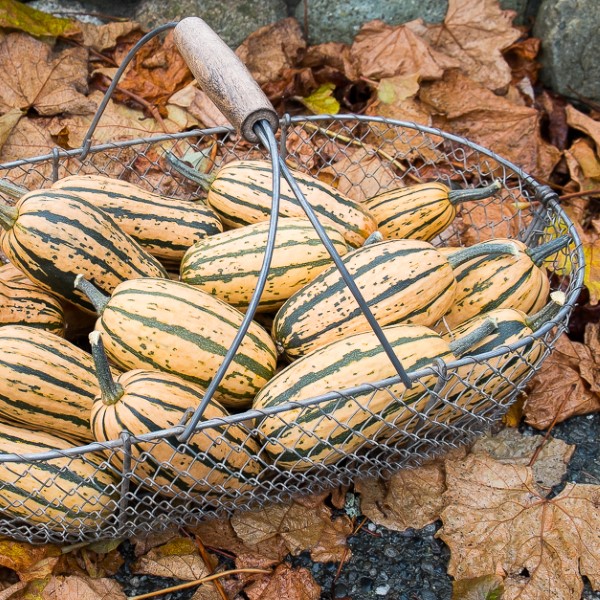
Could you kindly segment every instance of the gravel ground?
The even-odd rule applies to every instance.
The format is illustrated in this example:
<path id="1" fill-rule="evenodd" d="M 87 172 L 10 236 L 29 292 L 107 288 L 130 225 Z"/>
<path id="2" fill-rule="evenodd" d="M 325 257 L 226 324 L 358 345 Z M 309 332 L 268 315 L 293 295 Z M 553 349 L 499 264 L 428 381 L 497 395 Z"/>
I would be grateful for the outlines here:
<path id="1" fill-rule="evenodd" d="M 307 553 L 291 559 L 291 564 L 308 568 L 322 588 L 321 600 L 375 600 L 385 598 L 392 600 L 450 600 L 452 595 L 452 580 L 446 573 L 449 551 L 443 542 L 433 537 L 441 524 L 439 522 L 419 530 L 410 530 L 400 533 L 387 530 L 371 524 L 349 540 L 353 556 L 344 566 L 336 580 L 337 564 L 313 563 Z M 566 480 L 581 483 L 600 484 L 600 414 L 573 418 L 556 426 L 552 432 L 555 437 L 577 446 L 569 466 Z M 124 587 L 126 594 L 132 596 L 167 587 L 179 582 L 156 577 L 130 575 L 129 564 L 132 558 L 131 547 L 125 544 L 123 549 L 127 562 L 116 577 Z M 162 600 L 190 600 L 195 590 L 187 590 L 162 596 Z M 600 593 L 593 592 L 586 580 L 582 600 L 600 600 Z M 536 435 L 540 433 L 530 428 L 523 427 L 524 434 Z"/>

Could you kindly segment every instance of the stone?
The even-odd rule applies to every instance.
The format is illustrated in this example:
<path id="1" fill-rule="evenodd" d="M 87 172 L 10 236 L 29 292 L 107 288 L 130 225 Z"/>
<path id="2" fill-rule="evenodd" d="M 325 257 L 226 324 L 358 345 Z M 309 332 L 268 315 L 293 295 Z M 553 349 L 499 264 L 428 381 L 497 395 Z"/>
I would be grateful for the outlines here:
<path id="1" fill-rule="evenodd" d="M 600 28 L 600 2 L 596 0 L 543 0 L 538 12 L 534 29 L 534 35 L 542 40 L 541 62 L 543 66 L 541 76 L 543 83 L 552 88 L 558 93 L 571 97 L 581 96 L 600 102 L 600 44 L 598 44 L 598 32 Z"/>
<path id="2" fill-rule="evenodd" d="M 235 48 L 251 33 L 263 26 L 277 21 L 287 16 L 287 6 L 284 0 L 262 0 L 258 2 L 250 0 L 141 0 L 133 17 L 148 28 L 152 28 L 162 23 L 191 16 L 201 17 L 209 24 L 230 47 Z"/>
<path id="3" fill-rule="evenodd" d="M 448 6 L 448 0 L 382 0 L 366 2 L 362 0 L 306 0 L 308 4 L 308 40 L 311 45 L 333 41 L 351 43 L 363 23 L 379 18 L 390 25 L 400 24 L 419 18 L 431 23 L 439 23 L 444 19 Z M 524 21 L 528 12 L 528 4 L 535 0 L 501 0 L 502 9 L 516 10 L 518 16 L 514 22 L 519 23 Z M 295 14 L 300 23 L 304 24 L 304 0 L 297 5 Z"/>

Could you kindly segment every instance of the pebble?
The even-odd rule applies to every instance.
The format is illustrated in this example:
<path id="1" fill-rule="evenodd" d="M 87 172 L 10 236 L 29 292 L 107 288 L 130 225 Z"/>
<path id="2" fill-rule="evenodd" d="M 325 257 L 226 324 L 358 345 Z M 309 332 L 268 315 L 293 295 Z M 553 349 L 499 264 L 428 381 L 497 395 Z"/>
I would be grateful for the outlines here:
<path id="1" fill-rule="evenodd" d="M 385 596 L 387 595 L 389 591 L 391 586 L 389 584 L 385 584 L 387 585 L 378 586 L 375 590 L 376 595 L 381 596 Z"/>
<path id="2" fill-rule="evenodd" d="M 337 598 L 343 598 L 347 596 L 348 594 L 348 588 L 346 584 L 342 583 L 337 583 L 335 586 L 334 593 L 334 597 Z"/>
<path id="3" fill-rule="evenodd" d="M 374 587 L 374 580 L 368 577 L 361 577 L 358 581 L 358 583 L 359 587 L 362 592 L 370 592 L 372 591 Z"/>
<path id="4" fill-rule="evenodd" d="M 398 552 L 395 547 L 390 546 L 386 546 L 384 550 L 384 554 L 388 557 L 390 558 L 394 558 L 398 556 Z"/>

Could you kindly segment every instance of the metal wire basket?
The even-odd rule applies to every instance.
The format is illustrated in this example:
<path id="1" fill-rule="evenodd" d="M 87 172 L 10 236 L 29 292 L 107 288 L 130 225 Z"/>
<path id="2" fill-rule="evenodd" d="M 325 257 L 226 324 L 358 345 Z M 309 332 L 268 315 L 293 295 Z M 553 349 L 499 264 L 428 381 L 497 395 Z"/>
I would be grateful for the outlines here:
<path id="1" fill-rule="evenodd" d="M 551 350 L 565 328 L 582 285 L 584 265 L 581 243 L 571 222 L 560 207 L 556 195 L 510 162 L 463 138 L 413 123 L 353 115 L 296 117 L 286 116 L 281 120 L 278 143 L 280 156 L 302 170 L 334 179 L 343 188 L 351 170 L 353 185 L 368 185 L 370 194 L 380 192 L 380 173 L 365 161 L 373 160 L 389 179 L 387 187 L 434 179 L 459 185 L 483 185 L 499 178 L 503 192 L 487 200 L 465 203 L 455 226 L 433 241 L 438 245 L 462 245 L 466 226 L 471 243 L 494 237 L 514 237 L 533 247 L 561 235 L 570 235 L 571 244 L 559 253 L 553 264 L 552 288 L 565 291 L 566 303 L 557 316 L 529 338 L 511 346 L 448 364 L 438 363 L 407 376 L 424 387 L 420 397 L 406 404 L 396 390 L 405 373 L 383 381 L 370 381 L 359 387 L 320 395 L 316 388 L 313 398 L 263 411 L 251 410 L 222 419 L 198 422 L 188 443 L 181 441 L 186 425 L 135 437 L 126 432 L 113 441 L 25 456 L 0 454 L 0 497 L 4 498 L 0 533 L 36 543 L 124 537 L 176 526 L 193 525 L 206 518 L 221 516 L 349 483 L 359 477 L 384 476 L 402 468 L 411 467 L 473 440 L 502 417 Z M 301 407 L 297 423 L 308 410 L 316 418 L 335 420 L 330 411 L 332 403 L 354 401 L 367 411 L 370 399 L 382 393 L 406 408 L 402 422 L 386 424 L 393 432 L 384 442 L 365 434 L 362 445 L 350 454 L 341 453 L 333 440 L 320 440 L 337 460 L 325 465 L 298 451 L 299 469 L 277 468 L 262 451 L 251 455 L 244 444 L 225 448 L 240 463 L 253 460 L 260 464 L 260 473 L 244 487 L 229 486 L 227 477 L 189 478 L 194 463 L 208 458 L 193 445 L 194 436 L 202 435 L 216 445 L 228 445 L 221 433 L 236 424 L 248 438 L 256 438 L 256 423 L 267 414 L 285 420 L 287 411 Z M 89 140 L 106 104 L 102 105 L 82 148 L 71 150 L 55 149 L 51 154 L 0 164 L 0 178 L 28 187 L 46 187 L 59 178 L 78 173 L 108 174 L 137 184 L 149 190 L 184 198 L 195 198 L 204 193 L 171 169 L 166 152 L 182 155 L 214 145 L 217 165 L 236 158 L 269 157 L 269 152 L 259 143 L 249 144 L 231 128 L 223 127 L 96 145 Z M 40 474 L 53 465 L 57 473 L 80 460 L 113 477 L 108 503 L 96 507 L 95 499 L 72 489 L 52 488 L 52 499 L 44 492 L 55 482 Z M 159 446 L 172 457 L 159 465 L 152 458 Z M 337 434 L 349 430 L 347 423 L 336 421 Z M 384 414 L 371 412 L 371 420 L 385 421 Z M 165 483 L 164 467 L 177 475 Z M 484 384 L 492 376 L 498 383 L 492 390 Z M 1 473 L 10 473 L 15 483 L 10 487 Z M 533 340 L 542 351 L 531 352 Z M 68 501 L 70 513 L 59 510 Z"/>

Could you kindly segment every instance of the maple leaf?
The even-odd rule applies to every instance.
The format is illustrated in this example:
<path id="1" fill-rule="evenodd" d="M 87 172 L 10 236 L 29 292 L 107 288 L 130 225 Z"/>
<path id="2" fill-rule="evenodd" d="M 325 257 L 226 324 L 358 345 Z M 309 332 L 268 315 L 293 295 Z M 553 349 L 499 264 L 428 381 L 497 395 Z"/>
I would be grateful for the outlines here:
<path id="1" fill-rule="evenodd" d="M 113 579 L 104 578 L 96 579 L 86 578 L 78 576 L 69 576 L 65 577 L 52 577 L 45 586 L 39 600 L 127 600 L 127 599 L 119 584 Z"/>
<path id="2" fill-rule="evenodd" d="M 499 566 L 507 575 L 503 600 L 542 600 L 546 599 L 579 600 L 583 588 L 582 576 L 586 576 L 595 590 L 600 586 L 600 550 L 596 524 L 600 518 L 600 486 L 575 484 L 567 484 L 563 491 L 554 498 L 548 499 L 539 494 L 535 486 L 532 469 L 528 467 L 501 463 L 484 454 L 472 455 L 463 460 L 446 462 L 447 490 L 444 496 L 446 507 L 442 513 L 443 528 L 437 534 L 450 548 L 452 554 L 447 572 L 458 580 L 468 579 L 496 573 Z"/>
<path id="3" fill-rule="evenodd" d="M 98 26 L 90 23 L 79 23 L 82 31 L 84 46 L 92 48 L 98 52 L 102 52 L 116 46 L 120 38 L 127 36 L 132 33 L 140 30 L 140 24 L 135 22 L 126 21 L 120 22 L 112 22 Z"/>
<path id="4" fill-rule="evenodd" d="M 0 113 L 4 114 L 12 109 L 18 109 L 25 112 L 31 109 L 44 116 L 68 113 L 73 114 L 88 114 L 94 112 L 94 106 L 86 96 L 87 90 L 87 69 L 88 51 L 84 48 L 72 48 L 56 53 L 49 44 L 37 40 L 28 35 L 20 33 L 9 33 L 0 42 L 0 71 L 3 77 L 3 84 L 0 88 Z"/>
<path id="5" fill-rule="evenodd" d="M 355 65 L 352 59 L 350 46 L 340 42 L 329 42 L 321 44 L 307 47 L 300 64 L 303 67 L 309 67 L 315 71 L 324 70 L 328 68 L 330 72 L 338 72 L 343 77 L 350 81 L 356 81 L 359 77 Z"/>
<path id="6" fill-rule="evenodd" d="M 244 591 L 250 600 L 318 600 L 320 597 L 321 588 L 314 580 L 311 573 L 307 569 L 301 568 L 294 569 L 286 564 L 281 564 L 276 569 L 272 575 L 264 577 L 251 586 L 247 587 Z"/>
<path id="7" fill-rule="evenodd" d="M 199 89 L 196 82 L 192 82 L 171 96 L 168 101 L 169 104 L 183 108 L 202 123 L 205 127 L 209 127 L 231 126 L 227 119 L 203 90 Z"/>
<path id="8" fill-rule="evenodd" d="M 310 550 L 311 559 L 315 562 L 341 562 L 347 560 L 351 557 L 351 552 L 346 539 L 353 533 L 353 525 L 351 519 L 346 515 L 342 515 L 325 524 L 319 540 Z"/>
<path id="9" fill-rule="evenodd" d="M 600 410 L 600 397 L 591 389 L 591 385 L 597 386 L 600 381 L 598 377 L 598 367 L 588 347 L 583 344 L 569 340 L 565 333 L 557 340 L 553 351 L 542 364 L 540 371 L 531 380 L 527 399 L 524 409 L 525 422 L 538 429 L 546 429 L 554 422 L 560 422 L 572 416 Z M 588 374 L 588 380 L 583 378 L 582 366 L 590 363 L 596 365 L 596 378 L 592 379 Z"/>
<path id="10" fill-rule="evenodd" d="M 497 0 L 449 0 L 447 12 L 443 24 L 431 26 L 422 32 L 433 48 L 455 59 L 460 65 L 461 70 L 482 85 L 491 90 L 500 90 L 508 86 L 511 80 L 511 70 L 500 52 L 512 45 L 521 35 L 521 31 L 511 25 L 516 12 L 501 10 Z"/>
<path id="11" fill-rule="evenodd" d="M 458 62 L 435 50 L 424 40 L 413 32 L 410 25 L 390 26 L 379 20 L 375 20 L 367 23 L 362 26 L 355 38 L 351 48 L 351 54 L 356 64 L 356 69 L 362 76 L 376 79 L 387 78 L 400 75 L 416 75 L 422 80 L 438 79 L 442 76 L 445 69 L 459 66 Z"/>
<path id="12" fill-rule="evenodd" d="M 0 566 L 11 569 L 16 572 L 21 581 L 30 581 L 50 575 L 60 556 L 60 550 L 57 546 L 49 545 L 35 546 L 27 543 L 9 539 L 2 539 L 0 542 Z"/>

